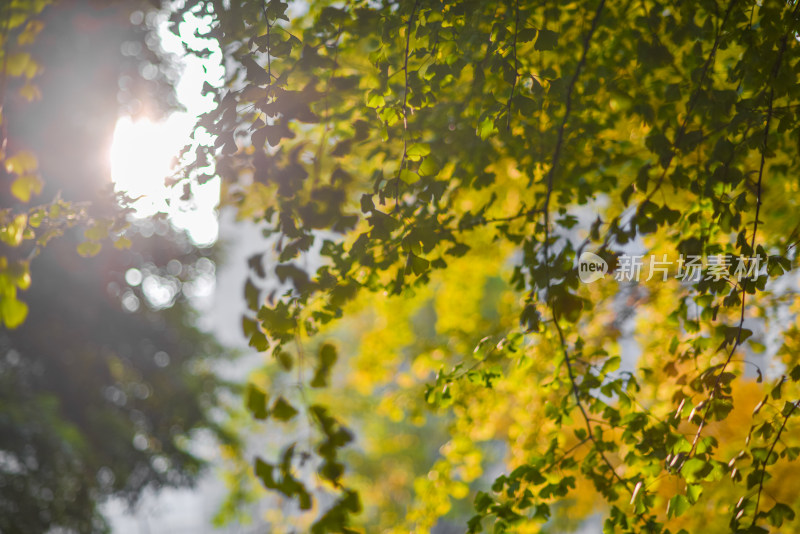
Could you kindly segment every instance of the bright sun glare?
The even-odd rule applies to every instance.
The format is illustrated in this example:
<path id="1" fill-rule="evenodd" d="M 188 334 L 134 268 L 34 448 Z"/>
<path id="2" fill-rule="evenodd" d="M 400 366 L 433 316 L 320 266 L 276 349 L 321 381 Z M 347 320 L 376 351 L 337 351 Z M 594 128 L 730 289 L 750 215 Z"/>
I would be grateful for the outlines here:
<path id="1" fill-rule="evenodd" d="M 125 191 L 132 197 L 143 197 L 137 205 L 137 214 L 146 216 L 165 209 L 168 192 L 163 180 L 170 174 L 173 159 L 185 137 L 185 132 L 179 132 L 167 122 L 163 123 L 154 123 L 146 119 L 135 122 L 129 117 L 121 117 L 117 123 L 111 148 L 111 173 L 118 189 Z"/>
<path id="2" fill-rule="evenodd" d="M 203 82 L 220 83 L 222 75 L 218 47 L 206 40 L 201 40 L 194 36 L 195 30 L 206 31 L 208 21 L 188 14 L 180 26 L 180 39 L 168 31 L 165 19 L 160 21 L 158 33 L 165 51 L 181 56 L 184 68 L 182 76 L 176 87 L 176 95 L 187 111 L 172 113 L 165 121 L 155 122 L 145 119 L 132 120 L 129 116 L 120 117 L 116 125 L 110 151 L 111 175 L 118 191 L 123 191 L 133 198 L 141 197 L 134 205 L 137 216 L 144 217 L 164 211 L 176 227 L 186 230 L 193 241 L 201 245 L 213 244 L 218 234 L 217 208 L 220 186 L 218 177 L 201 186 L 193 183 L 191 203 L 179 201 L 183 188 L 170 189 L 165 184 L 165 179 L 172 174 L 174 159 L 185 145 L 191 141 L 190 134 L 198 115 L 207 111 L 214 104 L 200 93 Z M 195 48 L 209 47 L 214 51 L 208 58 L 202 59 L 184 54 L 184 46 Z M 208 143 L 208 136 L 204 136 L 201 142 Z"/>

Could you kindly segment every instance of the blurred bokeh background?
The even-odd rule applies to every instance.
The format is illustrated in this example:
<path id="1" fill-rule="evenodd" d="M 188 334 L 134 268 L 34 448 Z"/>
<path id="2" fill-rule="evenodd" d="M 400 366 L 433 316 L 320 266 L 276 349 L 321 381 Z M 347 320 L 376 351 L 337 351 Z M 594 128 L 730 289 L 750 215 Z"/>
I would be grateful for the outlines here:
<path id="1" fill-rule="evenodd" d="M 213 465 L 221 444 L 233 444 L 237 438 L 226 427 L 226 406 L 237 390 L 223 375 L 240 353 L 236 309 L 241 298 L 232 273 L 229 299 L 215 297 L 220 257 L 217 214 L 219 183 L 212 179 L 184 200 L 163 185 L 179 151 L 187 142 L 197 116 L 213 104 L 200 94 L 203 83 L 221 83 L 219 56 L 209 52 L 205 60 L 185 56 L 185 46 L 215 46 L 192 36 L 203 20 L 187 16 L 180 29 L 183 39 L 168 31 L 168 7 L 142 2 L 95 2 L 67 0 L 47 5 L 35 19 L 42 29 L 31 43 L 19 36 L 25 27 L 3 34 L 3 57 L 26 53 L 35 63 L 35 94 L 19 95 L 19 80 L 9 76 L 4 96 L 3 118 L 8 151 L 28 150 L 36 154 L 44 186 L 37 200 L 46 202 L 58 197 L 90 206 L 91 215 L 99 217 L 118 210 L 114 190 L 134 197 L 130 249 L 106 246 L 95 258 L 83 258 L 75 251 L 84 229 L 75 229 L 49 245 L 31 263 L 32 286 L 24 295 L 30 313 L 21 328 L 0 330 L 0 533 L 69 532 L 206 532 L 226 492 Z M 13 205 L 9 174 L 0 170 L 0 209 Z M 33 2 L 4 2 L 0 14 L 10 18 L 32 9 Z M 4 246 L 3 256 L 30 254 Z"/>

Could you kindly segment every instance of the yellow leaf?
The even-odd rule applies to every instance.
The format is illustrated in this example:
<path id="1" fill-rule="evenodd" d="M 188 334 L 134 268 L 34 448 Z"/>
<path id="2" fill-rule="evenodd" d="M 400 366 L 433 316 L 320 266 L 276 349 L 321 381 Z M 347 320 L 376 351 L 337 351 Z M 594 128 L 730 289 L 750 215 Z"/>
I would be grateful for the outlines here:
<path id="1" fill-rule="evenodd" d="M 29 82 L 25 82 L 27 83 L 19 90 L 19 94 L 29 102 L 41 99 L 41 92 L 37 86 Z"/>
<path id="2" fill-rule="evenodd" d="M 42 190 L 43 184 L 42 180 L 38 176 L 29 174 L 24 174 L 15 179 L 11 186 L 11 191 L 14 196 L 24 203 L 28 202 L 33 194 L 40 194 Z"/>
<path id="3" fill-rule="evenodd" d="M 77 251 L 81 256 L 86 257 L 92 257 L 96 255 L 100 252 L 102 244 L 90 241 L 86 241 L 77 246 Z"/>
<path id="4" fill-rule="evenodd" d="M 24 73 L 26 78 L 31 79 L 39 72 L 39 66 L 35 61 L 30 61 L 27 65 Z"/>
<path id="5" fill-rule="evenodd" d="M 6 68 L 6 71 L 9 76 L 18 77 L 23 75 L 29 69 L 29 64 L 33 62 L 35 67 L 35 62 L 32 61 L 30 54 L 23 52 L 18 52 L 8 56 Z"/>
<path id="6" fill-rule="evenodd" d="M 34 154 L 30 151 L 25 150 L 17 153 L 13 156 L 6 159 L 5 164 L 7 172 L 20 175 L 34 171 L 38 166 L 38 162 Z"/>
<path id="7" fill-rule="evenodd" d="M 108 237 L 109 229 L 110 225 L 110 221 L 101 220 L 96 222 L 93 226 L 87 229 L 84 233 L 86 238 L 93 241 L 99 241 Z"/>
<path id="8" fill-rule="evenodd" d="M 25 229 L 27 225 L 27 214 L 19 214 L 11 222 L 4 226 L 0 226 L 0 241 L 1 241 L 11 246 L 17 246 L 22 242 Z"/>
<path id="9" fill-rule="evenodd" d="M 114 247 L 121 250 L 124 249 L 129 249 L 132 245 L 132 244 L 131 240 L 126 237 L 121 237 L 114 242 Z"/>
<path id="10" fill-rule="evenodd" d="M 10 294 L 2 295 L 2 302 L 0 302 L 0 318 L 5 324 L 7 328 L 12 329 L 16 328 L 24 322 L 28 312 L 28 306 L 23 302 L 18 300 L 15 294 Z"/>
<path id="11" fill-rule="evenodd" d="M 414 143 L 407 149 L 406 154 L 409 160 L 414 161 L 419 161 L 421 158 L 430 154 L 430 146 L 426 143 Z"/>
<path id="12" fill-rule="evenodd" d="M 38 33 L 42 30 L 43 26 L 43 22 L 38 20 L 30 20 L 23 31 L 19 35 L 17 39 L 19 45 L 23 46 L 26 45 L 33 44 Z"/>
<path id="13" fill-rule="evenodd" d="M 408 184 L 412 184 L 419 180 L 420 176 L 416 173 L 407 169 L 401 169 L 399 175 L 400 180 Z"/>
<path id="14" fill-rule="evenodd" d="M 28 224 L 34 228 L 38 228 L 41 224 L 44 219 L 46 213 L 45 209 L 40 207 L 34 211 L 30 214 Z"/>
<path id="15" fill-rule="evenodd" d="M 17 281 L 17 285 L 22 291 L 26 290 L 30 287 L 31 283 L 31 278 L 29 272 L 25 272 L 19 276 L 18 275 Z"/>
<path id="16" fill-rule="evenodd" d="M 367 106 L 373 108 L 379 108 L 385 106 L 385 100 L 383 96 L 377 93 L 374 93 L 367 96 Z"/>
<path id="17" fill-rule="evenodd" d="M 17 261 L 10 264 L 10 266 L 7 261 L 5 266 L 7 269 L 5 275 L 7 276 L 6 285 L 2 288 L 0 288 L 0 295 L 5 294 L 10 294 L 15 295 L 14 285 L 22 290 L 27 290 L 30 286 L 31 280 L 29 268 L 29 263 L 26 261 Z"/>

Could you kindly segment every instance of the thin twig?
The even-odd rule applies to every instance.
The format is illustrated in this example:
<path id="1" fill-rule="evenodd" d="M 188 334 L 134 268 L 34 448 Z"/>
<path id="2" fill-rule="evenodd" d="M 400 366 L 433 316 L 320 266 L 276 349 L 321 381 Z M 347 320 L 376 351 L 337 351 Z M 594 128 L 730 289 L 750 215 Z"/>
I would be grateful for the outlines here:
<path id="1" fill-rule="evenodd" d="M 689 456 L 693 454 L 699 441 L 702 430 L 705 425 L 710 409 L 723 375 L 733 356 L 736 349 L 740 346 L 746 307 L 746 292 L 743 291 L 740 315 L 736 339 L 725 361 L 722 365 L 712 388 L 704 411 L 692 444 Z M 761 196 L 762 192 L 762 181 L 767 149 L 773 109 L 774 87 L 771 86 L 765 127 L 761 150 L 761 156 L 756 195 L 756 212 L 750 248 L 751 253 L 755 253 L 755 245 L 758 226 L 758 219 L 762 202 Z M 777 59 L 771 75 L 772 80 L 776 77 L 780 68 L 782 57 L 787 45 L 788 33 L 783 36 Z"/>
<path id="2" fill-rule="evenodd" d="M 525 217 L 529 217 L 543 211 L 540 209 L 531 209 L 527 210 L 523 210 L 514 215 L 503 217 L 488 218 L 482 217 L 478 220 L 474 221 L 467 225 L 458 228 L 458 230 L 468 230 L 478 226 L 482 226 L 490 224 L 509 222 Z"/>
<path id="3" fill-rule="evenodd" d="M 758 511 L 760 503 L 760 499 L 763 491 L 764 483 L 764 479 L 766 472 L 767 464 L 779 440 L 782 433 L 786 427 L 789 419 L 797 408 L 800 403 L 800 399 L 792 404 L 792 407 L 786 415 L 778 432 L 763 462 L 757 495 L 753 518 L 751 525 L 751 527 L 754 525 L 758 517 Z"/>

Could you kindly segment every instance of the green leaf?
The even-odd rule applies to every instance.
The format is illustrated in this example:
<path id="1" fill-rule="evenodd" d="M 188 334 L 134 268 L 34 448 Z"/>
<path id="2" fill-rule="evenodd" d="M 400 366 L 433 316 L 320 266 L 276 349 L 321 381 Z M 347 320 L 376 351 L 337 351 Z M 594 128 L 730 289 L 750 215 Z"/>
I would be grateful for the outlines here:
<path id="1" fill-rule="evenodd" d="M 776 503 L 767 513 L 768 522 L 776 527 L 780 527 L 786 521 L 792 521 L 795 517 L 795 513 L 793 509 L 784 503 Z"/>
<path id="2" fill-rule="evenodd" d="M 281 396 L 277 398 L 270 411 L 273 417 L 281 421 L 289 421 L 299 412 Z"/>
<path id="3" fill-rule="evenodd" d="M 795 365 L 790 372 L 790 376 L 792 380 L 796 382 L 800 380 L 800 365 Z"/>
<path id="4" fill-rule="evenodd" d="M 275 356 L 282 368 L 286 371 L 290 371 L 293 367 L 294 362 L 292 356 L 288 352 L 281 350 L 277 350 Z"/>
<path id="5" fill-rule="evenodd" d="M 703 480 L 706 476 L 712 472 L 713 467 L 711 463 L 695 457 L 686 461 L 682 469 L 682 472 L 687 481 L 691 483 Z"/>
<path id="6" fill-rule="evenodd" d="M 371 108 L 380 108 L 385 106 L 385 100 L 382 94 L 372 92 L 367 96 L 366 105 Z"/>
<path id="7" fill-rule="evenodd" d="M 265 352 L 269 347 L 269 343 L 268 339 L 264 333 L 259 329 L 255 329 L 249 337 L 249 341 L 248 346 L 249 346 L 255 349 L 259 352 Z"/>
<path id="8" fill-rule="evenodd" d="M 430 146 L 425 143 L 416 143 L 407 148 L 406 154 L 408 159 L 412 161 L 419 161 L 422 157 L 430 155 Z"/>
<path id="9" fill-rule="evenodd" d="M 273 476 L 274 466 L 256 457 L 255 466 L 255 471 L 256 475 L 262 482 L 267 489 L 277 489 L 278 485 Z"/>
<path id="10" fill-rule="evenodd" d="M 538 33 L 538 37 L 535 43 L 534 48 L 540 51 L 549 50 L 553 50 L 557 46 L 559 34 L 557 32 L 545 29 L 540 29 Z"/>
<path id="11" fill-rule="evenodd" d="M 621 356 L 613 356 L 608 358 L 601 369 L 601 374 L 605 374 L 613 372 L 620 368 L 621 360 Z"/>
<path id="12" fill-rule="evenodd" d="M 482 141 L 487 139 L 498 132 L 497 128 L 495 126 L 494 121 L 491 117 L 487 117 L 478 125 L 477 132 Z"/>
<path id="13" fill-rule="evenodd" d="M 687 497 L 689 502 L 693 504 L 697 502 L 699 498 L 702 493 L 703 489 L 702 485 L 698 484 L 687 484 Z"/>
<path id="14" fill-rule="evenodd" d="M 432 157 L 426 157 L 422 162 L 419 167 L 418 171 L 421 176 L 435 176 L 440 170 L 438 165 Z"/>
<path id="15" fill-rule="evenodd" d="M 572 323 L 576 322 L 580 316 L 581 311 L 583 307 L 583 300 L 579 297 L 568 293 L 555 297 L 553 307 L 558 318 L 563 318 Z"/>
<path id="16" fill-rule="evenodd" d="M 259 299 L 260 293 L 258 288 L 254 285 L 252 281 L 248 278 L 245 284 L 244 295 L 247 307 L 249 310 L 256 311 L 259 309 Z"/>
<path id="17" fill-rule="evenodd" d="M 256 63 L 250 55 L 246 55 L 241 58 L 242 65 L 245 66 L 247 73 L 247 79 L 258 85 L 268 85 L 271 81 L 265 68 Z"/>
<path id="18" fill-rule="evenodd" d="M 399 173 L 399 179 L 408 184 L 412 184 L 416 182 L 420 179 L 420 176 L 416 173 L 407 169 L 401 169 Z"/>
<path id="19" fill-rule="evenodd" d="M 681 494 L 677 494 L 671 498 L 668 504 L 668 518 L 677 517 L 682 515 L 692 507 L 689 501 L 685 496 Z"/>
<path id="20" fill-rule="evenodd" d="M 257 419 L 261 420 L 266 419 L 268 415 L 267 406 L 267 394 L 253 384 L 249 383 L 245 394 L 246 400 L 246 405 L 251 414 Z"/>
<path id="21" fill-rule="evenodd" d="M 421 257 L 417 256 L 412 253 L 409 253 L 408 265 L 412 273 L 416 275 L 421 275 L 429 269 L 430 265 L 429 261 Z"/>
<path id="22" fill-rule="evenodd" d="M 537 34 L 537 30 L 533 28 L 521 28 L 517 33 L 517 43 L 524 43 L 528 42 L 533 41 Z"/>
<path id="23" fill-rule="evenodd" d="M 342 157 L 346 155 L 350 152 L 352 144 L 352 139 L 346 139 L 337 143 L 331 151 L 331 155 L 334 157 Z"/>
<path id="24" fill-rule="evenodd" d="M 317 388 L 327 386 L 331 369 L 337 359 L 337 353 L 335 348 L 333 345 L 326 343 L 320 349 L 318 361 L 318 365 L 313 378 L 310 383 L 311 387 Z"/>

